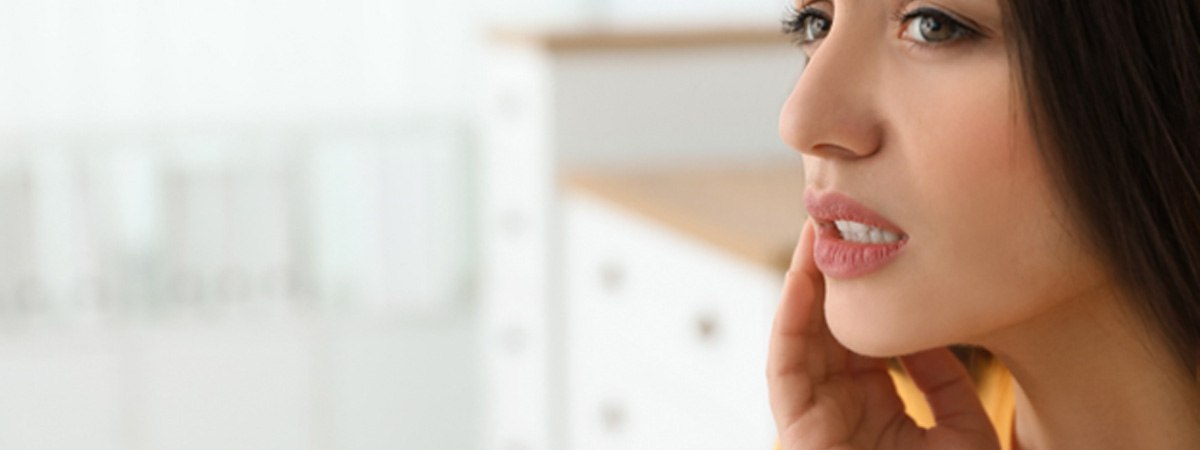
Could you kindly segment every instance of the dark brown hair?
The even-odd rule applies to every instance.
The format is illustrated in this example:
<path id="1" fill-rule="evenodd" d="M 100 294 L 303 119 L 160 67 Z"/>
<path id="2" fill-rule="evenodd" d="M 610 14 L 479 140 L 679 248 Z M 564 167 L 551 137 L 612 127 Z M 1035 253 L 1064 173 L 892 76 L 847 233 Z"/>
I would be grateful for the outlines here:
<path id="1" fill-rule="evenodd" d="M 1195 379 L 1200 348 L 1200 27 L 1200 0 L 1000 0 L 1017 80 L 1026 95 L 1029 117 L 1046 161 L 1081 230 L 1081 235 L 1113 272 L 1114 279 L 1132 301 L 1131 308 L 1174 353 L 1179 364 Z"/>

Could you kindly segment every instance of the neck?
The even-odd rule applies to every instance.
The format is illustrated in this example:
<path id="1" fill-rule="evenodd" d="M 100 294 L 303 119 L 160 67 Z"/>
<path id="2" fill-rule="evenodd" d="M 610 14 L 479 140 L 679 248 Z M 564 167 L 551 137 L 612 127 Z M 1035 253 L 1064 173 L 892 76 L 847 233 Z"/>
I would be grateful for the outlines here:
<path id="1" fill-rule="evenodd" d="M 1200 385 L 1173 362 L 1165 345 L 1160 345 L 1140 329 L 1132 315 L 1123 311 L 1116 296 L 1101 295 L 1069 301 L 1029 323 L 1024 323 L 982 340 L 981 344 L 996 354 L 1012 373 L 1015 381 L 1015 416 L 1013 448 L 1021 450 L 1136 448 L 1173 449 L 1194 449 L 1200 447 Z"/>

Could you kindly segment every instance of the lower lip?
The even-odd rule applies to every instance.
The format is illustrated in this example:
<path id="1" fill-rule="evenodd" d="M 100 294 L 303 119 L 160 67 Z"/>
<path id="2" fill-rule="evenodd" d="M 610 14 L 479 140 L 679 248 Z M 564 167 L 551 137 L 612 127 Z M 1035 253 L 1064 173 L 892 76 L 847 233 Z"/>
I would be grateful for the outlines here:
<path id="1" fill-rule="evenodd" d="M 896 258 L 907 242 L 906 238 L 894 243 L 884 244 L 869 244 L 850 242 L 842 239 L 836 227 L 831 224 L 821 226 L 814 243 L 814 260 L 819 270 L 826 275 L 834 278 L 845 279 L 865 276 L 881 269 Z"/>

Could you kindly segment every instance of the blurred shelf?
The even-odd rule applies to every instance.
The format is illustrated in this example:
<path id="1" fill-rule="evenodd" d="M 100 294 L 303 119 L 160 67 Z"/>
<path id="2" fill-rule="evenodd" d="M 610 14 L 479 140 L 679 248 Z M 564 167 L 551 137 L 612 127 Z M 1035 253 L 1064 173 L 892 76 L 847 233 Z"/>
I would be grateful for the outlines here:
<path id="1" fill-rule="evenodd" d="M 715 246 L 744 260 L 773 270 L 786 271 L 805 216 L 803 204 L 803 172 L 799 164 L 758 168 L 693 168 L 673 170 L 616 171 L 577 171 L 564 175 L 564 185 L 569 189 L 593 195 Z"/>
<path id="2" fill-rule="evenodd" d="M 551 51 L 574 50 L 598 50 L 621 49 L 697 47 L 726 45 L 788 43 L 790 39 L 778 29 L 762 25 L 716 25 L 683 27 L 679 26 L 619 25 L 589 24 L 575 26 L 563 25 L 550 27 L 528 26 L 505 26 L 493 27 L 490 31 L 490 38 L 498 42 L 521 43 L 545 47 Z"/>

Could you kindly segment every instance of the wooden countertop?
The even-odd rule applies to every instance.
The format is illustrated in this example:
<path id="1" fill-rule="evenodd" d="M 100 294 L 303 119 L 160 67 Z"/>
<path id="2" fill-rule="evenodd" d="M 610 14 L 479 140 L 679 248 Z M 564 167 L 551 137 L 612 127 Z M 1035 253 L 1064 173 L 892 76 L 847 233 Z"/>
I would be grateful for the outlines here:
<path id="1" fill-rule="evenodd" d="M 552 27 L 526 27 L 512 26 L 492 27 L 489 32 L 491 39 L 498 42 L 518 43 L 541 46 L 552 51 L 573 50 L 628 49 L 670 47 L 691 47 L 720 45 L 789 43 L 789 39 L 778 26 L 774 27 L 759 24 L 749 25 L 716 25 L 684 27 L 679 26 L 619 25 L 599 23 L 583 23 L 572 25 L 559 25 Z"/>
<path id="2" fill-rule="evenodd" d="M 563 180 L 566 188 L 603 199 L 722 249 L 749 262 L 783 272 L 787 270 L 805 215 L 803 201 L 803 171 L 798 163 L 773 167 L 753 168 L 712 168 L 624 171 L 596 171 L 568 173 Z"/>

